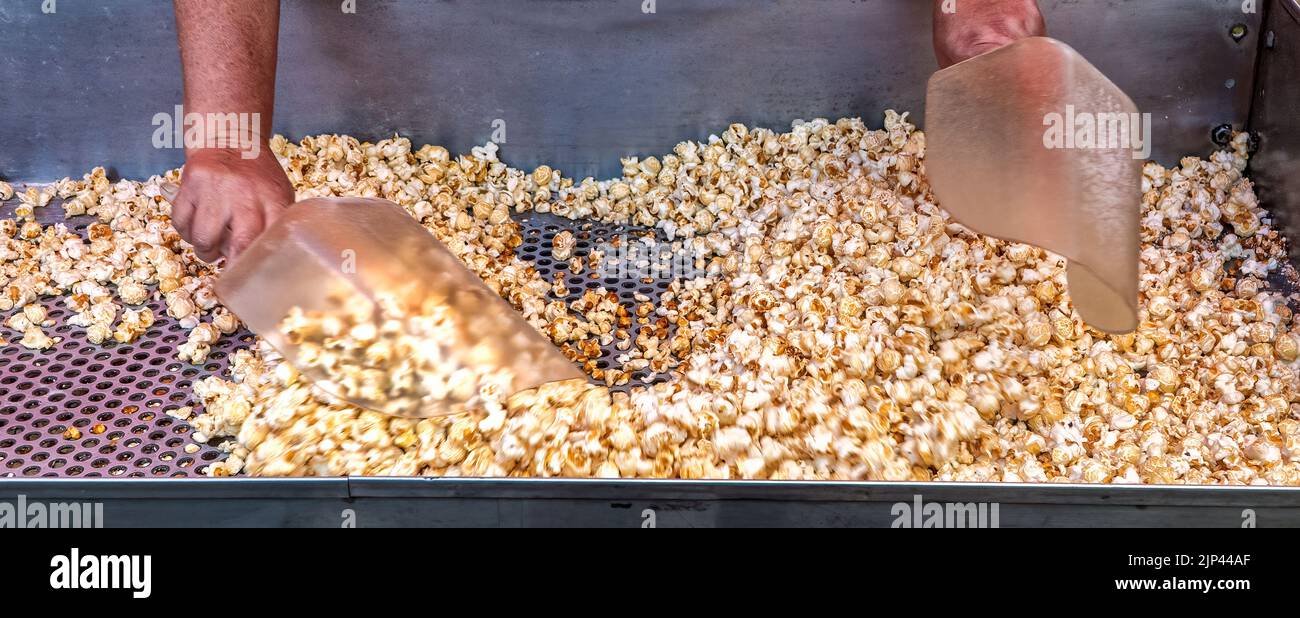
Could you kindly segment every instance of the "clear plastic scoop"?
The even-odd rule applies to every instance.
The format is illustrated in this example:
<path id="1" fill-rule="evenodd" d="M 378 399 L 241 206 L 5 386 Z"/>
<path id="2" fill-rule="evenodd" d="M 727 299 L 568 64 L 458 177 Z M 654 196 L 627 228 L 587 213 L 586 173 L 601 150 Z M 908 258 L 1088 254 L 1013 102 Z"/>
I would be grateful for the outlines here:
<path id="1" fill-rule="evenodd" d="M 1076 310 L 1089 325 L 1106 332 L 1131 332 L 1137 325 L 1141 169 L 1151 134 L 1133 102 L 1100 72 L 1069 46 L 1051 38 L 1028 38 L 937 72 L 929 81 L 926 110 L 926 170 L 939 204 L 965 225 L 983 234 L 1039 246 L 1068 258 L 1068 292 Z"/>
<path id="2" fill-rule="evenodd" d="M 215 287 L 219 298 L 253 331 L 264 338 L 317 387 L 355 405 L 398 416 L 427 417 L 456 413 L 483 396 L 505 397 L 514 392 L 554 381 L 585 378 L 581 371 L 398 205 L 386 200 L 358 198 L 316 198 L 294 204 L 243 253 L 224 269 Z"/>

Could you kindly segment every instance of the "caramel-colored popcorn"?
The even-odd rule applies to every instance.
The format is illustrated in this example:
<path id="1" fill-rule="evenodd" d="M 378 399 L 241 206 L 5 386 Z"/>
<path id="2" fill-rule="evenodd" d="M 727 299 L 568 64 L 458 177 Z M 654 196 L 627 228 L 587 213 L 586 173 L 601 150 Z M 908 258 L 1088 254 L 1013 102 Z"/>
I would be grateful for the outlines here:
<path id="1" fill-rule="evenodd" d="M 924 134 L 892 110 L 879 131 L 855 120 L 799 122 L 783 133 L 735 125 L 703 142 L 684 142 L 662 157 L 624 158 L 620 178 L 574 180 L 545 165 L 526 172 L 501 163 L 494 143 L 460 156 L 398 138 L 372 143 L 331 135 L 270 142 L 300 198 L 331 195 L 383 197 L 398 203 L 593 378 L 514 393 L 491 392 L 459 415 L 421 420 L 388 417 L 340 403 L 311 385 L 264 343 L 233 355 L 229 376 L 196 383 L 195 440 L 222 443 L 231 455 L 205 474 L 308 475 L 356 474 L 1162 483 L 1296 483 L 1300 476 L 1298 337 L 1287 299 L 1264 284 L 1286 261 L 1271 220 L 1245 177 L 1247 136 L 1207 159 L 1188 158 L 1172 169 L 1148 162 L 1142 182 L 1141 325 L 1133 334 L 1110 335 L 1088 328 L 1072 310 L 1063 259 L 1034 247 L 980 236 L 953 222 L 927 190 Z M 154 316 L 121 308 L 157 287 L 171 317 L 193 330 L 177 355 L 199 363 L 216 338 L 239 327 L 211 292 L 212 270 L 172 230 L 158 185 L 177 176 L 113 184 L 99 167 L 81 180 L 55 183 L 66 212 L 98 216 L 86 243 L 57 226 L 42 227 L 27 216 L 1 221 L 0 310 L 32 306 L 41 296 L 64 295 L 90 340 L 132 340 Z M 524 242 L 512 214 L 532 211 L 615 224 L 656 227 L 669 243 L 631 236 L 617 241 L 670 249 L 697 270 L 672 281 L 656 303 L 643 296 L 625 305 L 609 290 L 586 290 L 575 299 L 564 280 L 548 281 L 513 251 Z M 357 324 L 326 324 L 302 314 L 289 326 L 317 347 L 307 360 L 362 372 L 337 381 L 401 397 L 403 384 L 429 368 L 402 367 L 403 347 Z M 579 251 L 574 232 L 560 231 L 548 249 L 573 274 L 596 277 L 611 247 Z M 668 376 L 665 382 L 614 393 L 635 374 Z M 596 365 L 603 346 L 619 354 L 608 368 Z M 482 376 L 460 375 L 464 388 L 483 389 Z M 36 191 L 23 200 L 31 209 L 49 201 Z"/>

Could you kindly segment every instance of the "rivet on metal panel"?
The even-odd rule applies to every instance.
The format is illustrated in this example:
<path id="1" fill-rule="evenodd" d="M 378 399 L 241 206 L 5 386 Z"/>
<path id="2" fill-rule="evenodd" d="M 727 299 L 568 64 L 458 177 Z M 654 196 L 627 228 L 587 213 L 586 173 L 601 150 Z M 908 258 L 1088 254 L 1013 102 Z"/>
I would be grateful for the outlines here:
<path id="1" fill-rule="evenodd" d="M 1229 144 L 1232 138 L 1234 130 L 1232 124 L 1222 124 L 1213 128 L 1211 134 L 1212 141 L 1218 146 L 1225 149 Z"/>

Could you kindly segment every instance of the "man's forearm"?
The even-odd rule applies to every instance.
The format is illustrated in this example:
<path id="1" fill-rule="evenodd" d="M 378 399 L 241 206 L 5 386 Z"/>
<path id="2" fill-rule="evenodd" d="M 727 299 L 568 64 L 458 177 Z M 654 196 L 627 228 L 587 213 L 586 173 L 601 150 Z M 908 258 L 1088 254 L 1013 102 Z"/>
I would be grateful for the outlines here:
<path id="1" fill-rule="evenodd" d="M 259 137 L 264 140 L 271 132 L 275 82 L 279 13 L 279 0 L 174 0 L 182 62 L 186 111 L 204 114 L 255 113 L 259 115 Z"/>

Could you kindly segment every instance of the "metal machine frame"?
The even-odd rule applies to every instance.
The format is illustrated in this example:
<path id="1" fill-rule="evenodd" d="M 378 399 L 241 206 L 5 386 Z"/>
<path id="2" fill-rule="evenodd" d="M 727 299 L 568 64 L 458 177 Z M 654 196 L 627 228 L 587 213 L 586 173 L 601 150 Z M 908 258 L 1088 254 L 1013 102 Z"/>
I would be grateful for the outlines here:
<path id="1" fill-rule="evenodd" d="M 643 14 L 635 3 L 599 0 L 388 1 L 345 15 L 334 1 L 285 2 L 276 129 L 293 137 L 336 131 L 374 139 L 396 132 L 464 152 L 504 126 L 503 158 L 514 165 L 552 164 L 571 176 L 617 174 L 619 156 L 667 152 L 679 139 L 701 139 L 733 120 L 780 128 L 796 118 L 863 116 L 873 125 L 886 107 L 910 111 L 920 123 L 925 81 L 934 67 L 929 41 L 929 3 L 916 0 L 719 0 L 659 3 L 656 14 Z M 1240 526 L 1248 518 L 1259 526 L 1300 526 L 1300 488 L 930 483 L 350 478 L 306 479 L 0 478 L 0 502 L 101 502 L 108 526 L 341 526 L 445 525 L 726 526 L 775 525 L 890 526 L 913 501 L 998 504 L 1001 526 Z M 1300 113 L 1300 87 L 1293 78 L 1300 60 L 1300 3 L 1294 0 L 1262 2 L 1257 13 L 1242 13 L 1240 0 L 1040 0 L 1054 36 L 1076 47 L 1154 116 L 1156 159 L 1170 164 L 1183 154 L 1208 154 L 1214 127 L 1225 125 L 1258 132 L 1261 149 L 1252 164 L 1263 200 L 1300 239 Z M 182 152 L 151 146 L 154 115 L 172 113 L 182 90 L 169 2 L 165 0 L 60 3 L 58 15 L 42 15 L 37 2 L 0 4 L 8 61 L 0 64 L 0 176 L 12 181 L 45 182 L 111 162 L 114 175 L 139 178 L 182 164 Z"/>

